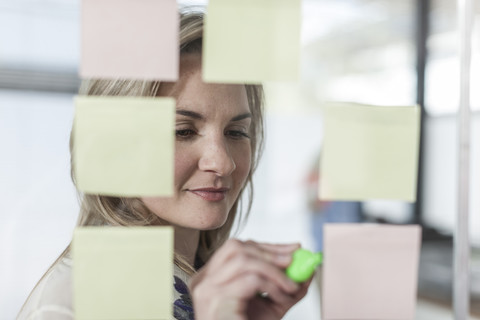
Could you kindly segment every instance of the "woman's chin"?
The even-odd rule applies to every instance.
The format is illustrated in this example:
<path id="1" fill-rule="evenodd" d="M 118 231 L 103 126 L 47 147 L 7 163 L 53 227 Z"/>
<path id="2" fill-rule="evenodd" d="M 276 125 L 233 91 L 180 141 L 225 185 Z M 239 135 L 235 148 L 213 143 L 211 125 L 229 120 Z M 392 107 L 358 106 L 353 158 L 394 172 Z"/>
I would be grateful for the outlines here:
<path id="1" fill-rule="evenodd" d="M 201 231 L 205 231 L 214 230 L 220 228 L 226 223 L 227 219 L 227 217 L 220 219 L 216 218 L 216 219 L 203 220 L 200 224 L 199 222 L 194 228 Z"/>

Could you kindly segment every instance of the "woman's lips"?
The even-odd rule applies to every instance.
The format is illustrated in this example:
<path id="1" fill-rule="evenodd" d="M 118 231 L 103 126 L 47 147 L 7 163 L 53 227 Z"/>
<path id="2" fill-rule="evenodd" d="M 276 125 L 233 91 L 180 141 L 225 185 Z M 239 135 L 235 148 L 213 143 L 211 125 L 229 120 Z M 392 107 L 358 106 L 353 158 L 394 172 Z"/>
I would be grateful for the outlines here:
<path id="1" fill-rule="evenodd" d="M 217 201 L 222 201 L 225 197 L 226 194 L 228 190 L 228 188 L 201 188 L 203 189 L 198 189 L 188 190 L 192 193 L 204 199 L 205 200 L 214 202 Z"/>

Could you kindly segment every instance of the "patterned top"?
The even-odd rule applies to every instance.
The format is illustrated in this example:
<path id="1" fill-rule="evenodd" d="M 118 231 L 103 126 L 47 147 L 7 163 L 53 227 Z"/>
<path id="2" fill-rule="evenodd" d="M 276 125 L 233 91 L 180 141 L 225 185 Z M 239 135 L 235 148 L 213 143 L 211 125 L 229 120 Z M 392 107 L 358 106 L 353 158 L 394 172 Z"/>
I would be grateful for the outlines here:
<path id="1" fill-rule="evenodd" d="M 48 272 L 35 288 L 17 317 L 17 320 L 74 320 L 73 301 L 73 293 L 72 260 L 68 257 L 64 257 Z M 187 284 L 189 280 L 189 275 L 175 265 L 174 268 L 173 287 L 173 305 L 174 319 L 181 320 L 194 320 L 193 304 L 188 289 Z"/>
<path id="2" fill-rule="evenodd" d="M 173 306 L 174 318 L 178 320 L 193 320 L 194 318 L 193 303 L 186 283 L 188 283 L 189 277 L 186 273 L 175 265 L 174 268 L 174 304 Z"/>

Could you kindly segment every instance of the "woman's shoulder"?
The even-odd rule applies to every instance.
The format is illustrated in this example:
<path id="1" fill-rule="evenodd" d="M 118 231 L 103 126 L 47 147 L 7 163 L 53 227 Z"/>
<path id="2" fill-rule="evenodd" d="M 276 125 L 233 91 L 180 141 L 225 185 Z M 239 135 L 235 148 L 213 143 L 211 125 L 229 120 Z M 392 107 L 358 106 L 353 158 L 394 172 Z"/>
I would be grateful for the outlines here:
<path id="1" fill-rule="evenodd" d="M 67 256 L 62 258 L 51 267 L 51 268 L 39 282 L 28 298 L 18 316 L 16 320 L 21 320 L 25 319 L 32 320 L 41 320 L 45 319 L 60 320 L 73 319 L 72 296 L 73 298 L 72 279 L 72 262 L 70 257 Z"/>

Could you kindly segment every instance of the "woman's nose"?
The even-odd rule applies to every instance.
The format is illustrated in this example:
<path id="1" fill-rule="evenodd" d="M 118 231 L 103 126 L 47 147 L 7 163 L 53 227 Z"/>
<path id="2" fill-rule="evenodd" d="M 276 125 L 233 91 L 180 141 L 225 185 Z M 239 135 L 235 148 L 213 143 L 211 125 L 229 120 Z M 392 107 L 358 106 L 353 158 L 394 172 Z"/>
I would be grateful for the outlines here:
<path id="1" fill-rule="evenodd" d="M 230 152 L 228 144 L 224 140 L 223 138 L 213 138 L 208 140 L 202 147 L 202 153 L 201 157 L 199 161 L 199 166 L 200 170 L 213 172 L 220 176 L 227 176 L 231 175 L 236 168 L 235 162 Z"/>

